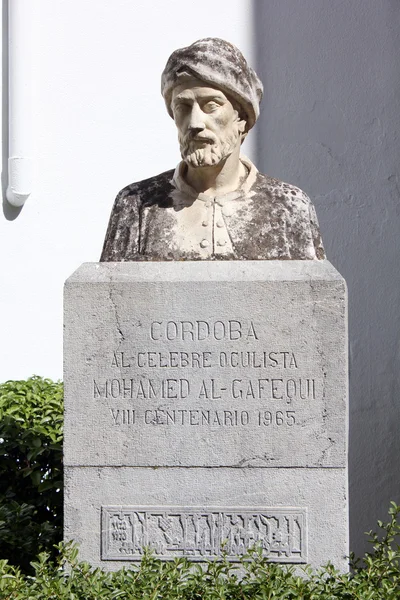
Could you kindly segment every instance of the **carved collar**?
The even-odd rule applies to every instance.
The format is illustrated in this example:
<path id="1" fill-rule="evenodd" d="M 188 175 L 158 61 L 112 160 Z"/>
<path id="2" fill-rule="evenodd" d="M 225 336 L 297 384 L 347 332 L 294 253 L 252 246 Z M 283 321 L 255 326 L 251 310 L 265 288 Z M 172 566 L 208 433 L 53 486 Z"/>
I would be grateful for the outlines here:
<path id="1" fill-rule="evenodd" d="M 245 198 L 250 191 L 256 179 L 258 170 L 250 160 L 244 156 L 240 156 L 240 160 L 248 172 L 247 176 L 238 189 L 221 196 L 214 197 L 203 193 L 198 192 L 193 188 L 183 179 L 182 174 L 185 164 L 183 161 L 179 163 L 175 170 L 171 183 L 178 193 L 172 193 L 175 202 L 182 204 L 192 204 L 194 200 L 200 200 L 207 203 L 213 201 L 222 206 L 228 201 Z"/>

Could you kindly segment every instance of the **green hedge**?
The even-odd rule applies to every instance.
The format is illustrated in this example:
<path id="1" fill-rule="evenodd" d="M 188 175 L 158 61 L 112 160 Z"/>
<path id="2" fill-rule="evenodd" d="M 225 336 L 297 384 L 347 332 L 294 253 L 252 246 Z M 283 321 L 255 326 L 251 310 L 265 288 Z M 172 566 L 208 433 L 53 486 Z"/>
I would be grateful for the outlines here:
<path id="1" fill-rule="evenodd" d="M 33 377 L 25 381 L 9 381 L 0 385 L 0 557 L 8 559 L 10 563 L 19 566 L 25 571 L 29 571 L 31 561 L 43 550 L 57 554 L 52 546 L 62 540 L 62 487 L 63 483 L 62 460 L 63 390 L 62 384 L 38 377 Z"/>

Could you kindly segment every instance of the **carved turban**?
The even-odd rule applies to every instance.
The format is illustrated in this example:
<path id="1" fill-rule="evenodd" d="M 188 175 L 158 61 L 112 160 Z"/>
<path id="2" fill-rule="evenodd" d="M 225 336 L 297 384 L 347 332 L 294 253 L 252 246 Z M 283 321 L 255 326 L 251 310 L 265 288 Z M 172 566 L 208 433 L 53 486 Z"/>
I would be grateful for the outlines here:
<path id="1" fill-rule="evenodd" d="M 171 106 L 171 101 L 173 89 L 179 82 L 179 75 L 187 73 L 203 81 L 212 87 L 216 87 L 235 100 L 242 108 L 247 118 L 247 129 L 251 129 L 259 116 L 259 106 L 263 92 L 263 85 L 254 70 L 250 67 L 242 54 L 234 45 L 219 38 L 206 38 L 197 41 L 187 47 L 176 50 L 171 55 L 162 74 L 161 89 L 169 114 L 173 117 Z"/>

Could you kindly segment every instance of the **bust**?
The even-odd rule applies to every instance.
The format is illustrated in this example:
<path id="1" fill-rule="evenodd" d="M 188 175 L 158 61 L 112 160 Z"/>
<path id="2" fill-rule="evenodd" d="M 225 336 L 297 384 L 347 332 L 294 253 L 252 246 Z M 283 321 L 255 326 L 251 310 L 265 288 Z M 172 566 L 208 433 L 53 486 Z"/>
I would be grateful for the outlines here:
<path id="1" fill-rule="evenodd" d="M 268 260 L 273 259 L 312 260 L 325 258 L 315 210 L 307 195 L 298 188 L 258 172 L 252 162 L 240 153 L 241 144 L 258 118 L 263 89 L 262 83 L 236 47 L 220 38 L 205 38 L 172 53 L 162 74 L 161 89 L 169 115 L 173 118 L 177 127 L 182 160 L 175 169 L 125 187 L 117 196 L 112 211 L 100 261 L 177 260 Z"/>

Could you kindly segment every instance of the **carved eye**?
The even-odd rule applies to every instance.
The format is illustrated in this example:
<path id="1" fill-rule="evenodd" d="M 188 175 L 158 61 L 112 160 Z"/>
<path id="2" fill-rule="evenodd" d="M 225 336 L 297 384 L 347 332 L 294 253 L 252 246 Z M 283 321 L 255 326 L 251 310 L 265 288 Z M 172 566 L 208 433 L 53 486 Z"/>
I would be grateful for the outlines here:
<path id="1" fill-rule="evenodd" d="M 174 108 L 174 112 L 179 113 L 181 113 L 185 112 L 189 109 L 189 105 L 181 102 L 182 103 L 175 104 Z"/>
<path id="2" fill-rule="evenodd" d="M 213 101 L 208 101 L 203 107 L 203 111 L 207 113 L 209 113 L 213 112 L 219 108 L 220 108 L 220 106 L 217 102 Z"/>

